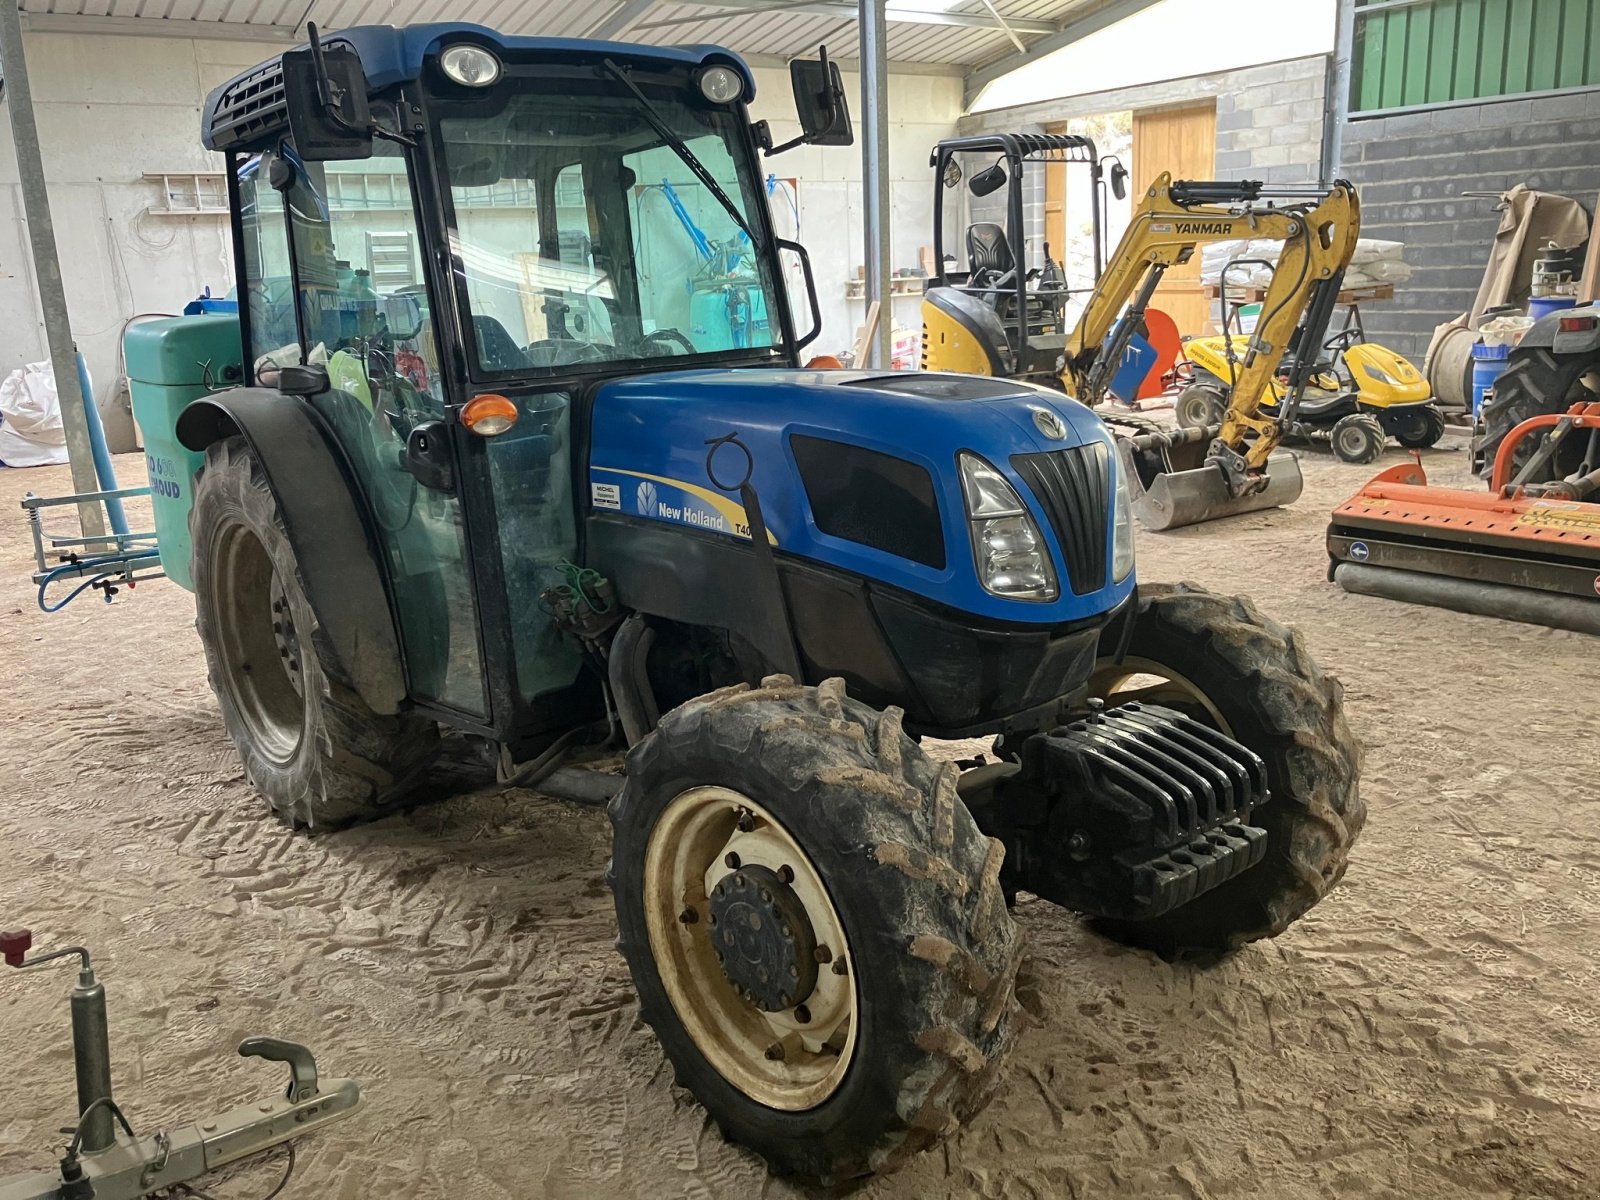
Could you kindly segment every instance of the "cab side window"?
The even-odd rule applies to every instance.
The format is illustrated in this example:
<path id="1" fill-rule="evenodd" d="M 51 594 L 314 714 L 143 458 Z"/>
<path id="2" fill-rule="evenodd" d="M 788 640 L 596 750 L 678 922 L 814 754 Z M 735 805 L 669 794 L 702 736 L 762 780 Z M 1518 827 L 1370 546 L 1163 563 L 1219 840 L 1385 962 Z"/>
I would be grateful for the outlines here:
<path id="1" fill-rule="evenodd" d="M 250 343 L 247 352 L 256 370 L 300 363 L 301 354 L 290 265 L 288 227 L 285 220 L 283 197 L 267 183 L 275 155 L 264 153 L 245 160 L 237 170 L 245 275 L 241 289 L 247 307 Z"/>

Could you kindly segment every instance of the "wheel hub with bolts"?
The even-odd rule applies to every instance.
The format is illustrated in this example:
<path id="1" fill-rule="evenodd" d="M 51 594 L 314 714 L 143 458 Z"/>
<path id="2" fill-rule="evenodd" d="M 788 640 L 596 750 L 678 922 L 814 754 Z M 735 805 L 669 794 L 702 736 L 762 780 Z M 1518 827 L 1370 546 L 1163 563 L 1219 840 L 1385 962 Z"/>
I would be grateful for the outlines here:
<path id="1" fill-rule="evenodd" d="M 725 977 L 746 1000 L 767 1013 L 794 1008 L 811 995 L 817 981 L 817 942 L 804 905 L 783 876 L 793 877 L 792 867 L 774 870 L 760 865 L 741 866 L 723 877 L 710 892 L 708 922 L 713 949 Z"/>
<path id="2" fill-rule="evenodd" d="M 844 928 L 815 866 L 801 845 L 760 805 L 733 789 L 703 786 L 680 794 L 666 809 L 655 828 L 645 863 L 646 917 L 662 982 L 687 1033 L 719 1073 L 747 1095 L 773 1108 L 797 1112 L 821 1103 L 839 1086 L 853 1056 L 856 1038 L 856 990 Z"/>
<path id="3" fill-rule="evenodd" d="M 302 691 L 301 649 L 290 606 L 278 575 L 274 572 L 270 589 L 273 639 L 283 666 L 297 695 Z"/>

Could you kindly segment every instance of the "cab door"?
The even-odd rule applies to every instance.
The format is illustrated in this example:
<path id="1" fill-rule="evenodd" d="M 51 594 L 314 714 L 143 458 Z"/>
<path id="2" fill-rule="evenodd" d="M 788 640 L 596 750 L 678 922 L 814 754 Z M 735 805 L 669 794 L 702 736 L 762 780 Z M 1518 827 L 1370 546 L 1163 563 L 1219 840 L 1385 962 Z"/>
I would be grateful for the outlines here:
<path id="1" fill-rule="evenodd" d="M 283 191 L 298 304 L 296 356 L 327 368 L 330 389 L 308 400 L 332 428 L 368 506 L 378 547 L 385 558 L 412 698 L 484 723 L 490 715 L 476 601 L 455 468 L 454 434 L 445 422 L 448 406 L 435 327 L 438 308 L 429 295 L 412 178 L 402 148 L 379 140 L 368 158 L 323 163 L 294 160 L 276 174 L 290 181 Z"/>

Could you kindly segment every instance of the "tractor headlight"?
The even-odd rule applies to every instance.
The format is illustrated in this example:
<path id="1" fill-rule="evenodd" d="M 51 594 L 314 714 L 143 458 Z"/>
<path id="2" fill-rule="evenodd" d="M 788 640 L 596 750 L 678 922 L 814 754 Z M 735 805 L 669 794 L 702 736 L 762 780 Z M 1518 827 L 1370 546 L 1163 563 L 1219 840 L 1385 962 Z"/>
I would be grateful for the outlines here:
<path id="1" fill-rule="evenodd" d="M 1130 489 L 1127 480 L 1127 471 L 1120 462 L 1116 464 L 1116 481 L 1114 499 L 1112 573 L 1113 582 L 1119 583 L 1129 575 L 1135 565 L 1134 528 Z"/>
<path id="2" fill-rule="evenodd" d="M 1367 375 L 1378 383 L 1391 387 L 1398 387 L 1402 386 L 1400 381 L 1378 366 L 1369 363 L 1362 366 Z"/>
<path id="3" fill-rule="evenodd" d="M 704 97 L 710 102 L 720 104 L 732 103 L 740 98 L 744 89 L 743 79 L 735 69 L 723 65 L 713 65 L 702 70 L 698 76 L 698 85 Z"/>
<path id="4" fill-rule="evenodd" d="M 1040 530 L 1014 488 L 992 465 L 973 454 L 958 454 L 958 465 L 967 509 L 974 559 L 980 582 L 987 591 L 1006 598 L 1029 600 L 1054 600 L 1058 594 L 1056 574 Z"/>
<path id="5" fill-rule="evenodd" d="M 482 47 L 471 44 L 456 44 L 445 49 L 440 56 L 440 67 L 448 78 L 461 85 L 471 87 L 485 87 L 493 85 L 501 76 L 501 64 L 495 55 Z"/>

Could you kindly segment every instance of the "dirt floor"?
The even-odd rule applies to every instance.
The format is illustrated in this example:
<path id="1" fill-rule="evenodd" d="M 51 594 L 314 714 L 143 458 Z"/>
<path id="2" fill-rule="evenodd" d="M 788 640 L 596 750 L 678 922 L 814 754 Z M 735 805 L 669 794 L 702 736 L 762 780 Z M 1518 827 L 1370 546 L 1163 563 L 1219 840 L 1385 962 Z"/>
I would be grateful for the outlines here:
<path id="1" fill-rule="evenodd" d="M 1025 1031 L 999 1099 L 947 1147 L 864 1189 L 869 1197 L 1597 1197 L 1600 1189 L 1600 842 L 1595 820 L 1595 639 L 1347 595 L 1325 582 L 1322 535 L 1329 510 L 1371 472 L 1311 454 L 1306 495 L 1291 509 L 1139 540 L 1140 576 L 1244 592 L 1305 632 L 1316 654 L 1344 680 L 1351 720 L 1366 746 L 1369 823 L 1342 888 L 1287 934 L 1204 971 L 1111 946 L 1047 903 L 1024 903 L 1016 913 L 1034 953 L 1047 1020 Z M 360 1115 L 304 1144 L 290 1197 L 789 1197 L 806 1194 L 721 1138 L 663 1065 L 613 945 L 604 815 L 524 793 L 440 796 L 403 815 L 317 839 L 288 834 L 246 787 L 208 691 L 188 594 L 167 583 L 43 616 L 34 605 L 20 495 L 68 491 L 66 470 L 0 471 L 0 926 L 32 925 L 41 946 L 88 943 L 110 989 L 117 1095 L 139 1129 L 201 1116 L 280 1088 L 279 1069 L 233 1055 L 242 1036 L 267 1032 L 310 1042 L 327 1073 L 359 1078 L 369 1102 Z M 0 976 L 0 1173 L 49 1166 L 73 1104 L 64 970 Z M 277 1177 L 281 1159 L 216 1187 L 218 1197 L 260 1197 Z M 1464 481 L 1458 439 L 1428 457 L 1437 479 Z"/>

